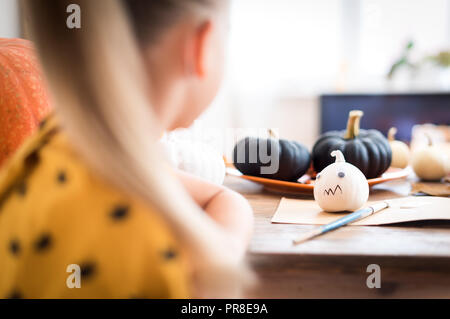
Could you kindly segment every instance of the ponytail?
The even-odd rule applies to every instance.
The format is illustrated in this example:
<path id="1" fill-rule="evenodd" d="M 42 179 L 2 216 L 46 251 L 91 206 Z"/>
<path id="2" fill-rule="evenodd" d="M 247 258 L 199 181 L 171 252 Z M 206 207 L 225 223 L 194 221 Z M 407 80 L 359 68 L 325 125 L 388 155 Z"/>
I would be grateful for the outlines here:
<path id="1" fill-rule="evenodd" d="M 74 1 L 81 7 L 81 29 L 69 29 L 66 25 L 66 8 L 74 0 L 21 0 L 26 28 L 37 47 L 55 103 L 56 112 L 69 138 L 80 155 L 91 168 L 102 177 L 128 194 L 139 197 L 157 210 L 173 229 L 180 242 L 186 245 L 193 271 L 193 284 L 196 297 L 235 297 L 250 276 L 240 256 L 234 254 L 229 243 L 229 235 L 209 218 L 192 200 L 177 181 L 164 166 L 156 142 L 160 129 L 151 108 L 151 98 L 148 94 L 149 78 L 145 75 L 137 43 L 121 1 L 115 0 L 102 1 L 84 0 Z"/>

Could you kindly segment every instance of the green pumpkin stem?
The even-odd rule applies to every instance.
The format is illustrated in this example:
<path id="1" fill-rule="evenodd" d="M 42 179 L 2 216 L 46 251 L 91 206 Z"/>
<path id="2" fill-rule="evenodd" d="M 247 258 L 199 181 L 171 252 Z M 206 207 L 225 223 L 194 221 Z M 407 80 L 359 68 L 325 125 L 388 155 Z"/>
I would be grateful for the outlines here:
<path id="1" fill-rule="evenodd" d="M 362 111 L 358 110 L 353 110 L 351 111 L 350 111 L 348 120 L 347 125 L 347 129 L 346 133 L 344 137 L 346 139 L 353 139 L 359 135 L 360 125 L 360 120 L 364 113 Z"/>

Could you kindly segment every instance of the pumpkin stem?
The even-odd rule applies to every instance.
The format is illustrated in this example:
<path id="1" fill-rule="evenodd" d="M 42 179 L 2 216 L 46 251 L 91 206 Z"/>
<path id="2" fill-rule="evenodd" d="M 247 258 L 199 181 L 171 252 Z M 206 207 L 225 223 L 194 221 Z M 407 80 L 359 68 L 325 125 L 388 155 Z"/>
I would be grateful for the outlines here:
<path id="1" fill-rule="evenodd" d="M 349 112 L 349 116 L 347 124 L 347 129 L 346 133 L 344 137 L 346 139 L 352 139 L 358 136 L 359 134 L 360 124 L 360 120 L 363 115 L 363 111 L 357 110 L 353 110 Z"/>
<path id="2" fill-rule="evenodd" d="M 388 139 L 389 141 L 393 141 L 395 140 L 395 136 L 397 132 L 397 129 L 394 127 L 393 127 L 389 129 L 388 134 Z"/>
<path id="3" fill-rule="evenodd" d="M 429 133 L 428 132 L 424 132 L 425 137 L 426 137 L 428 142 L 428 146 L 432 146 L 433 144 L 432 138 L 431 137 Z"/>
<path id="4" fill-rule="evenodd" d="M 336 163 L 339 162 L 345 162 L 345 158 L 343 154 L 340 150 L 336 150 L 331 152 L 331 156 L 336 158 Z"/>
<path id="5" fill-rule="evenodd" d="M 268 130 L 269 137 L 276 139 L 279 139 L 279 137 L 277 133 L 271 128 L 269 129 Z"/>

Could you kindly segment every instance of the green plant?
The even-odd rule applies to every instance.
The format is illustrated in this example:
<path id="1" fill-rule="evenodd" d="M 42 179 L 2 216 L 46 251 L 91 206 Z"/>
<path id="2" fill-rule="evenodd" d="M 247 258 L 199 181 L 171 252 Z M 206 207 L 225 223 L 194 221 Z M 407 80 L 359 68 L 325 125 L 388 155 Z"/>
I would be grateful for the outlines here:
<path id="1" fill-rule="evenodd" d="M 394 75 L 397 71 L 399 69 L 406 66 L 411 68 L 414 69 L 418 67 L 415 64 L 411 62 L 409 56 L 411 51 L 414 47 L 414 43 L 413 41 L 409 41 L 406 45 L 401 56 L 391 67 L 387 75 L 388 79 L 392 79 Z"/>
<path id="2" fill-rule="evenodd" d="M 431 62 L 440 67 L 445 68 L 450 67 L 450 51 L 442 51 L 434 55 L 427 56 L 423 58 L 417 62 L 413 63 L 410 59 L 410 54 L 414 46 L 414 41 L 409 41 L 406 45 L 399 59 L 396 60 L 391 67 L 387 75 L 387 79 L 392 79 L 399 69 L 406 67 L 408 67 L 413 70 L 419 69 L 423 64 L 427 62 Z"/>
<path id="3" fill-rule="evenodd" d="M 435 55 L 429 56 L 426 59 L 432 62 L 441 67 L 446 68 L 450 67 L 450 51 L 442 51 Z"/>

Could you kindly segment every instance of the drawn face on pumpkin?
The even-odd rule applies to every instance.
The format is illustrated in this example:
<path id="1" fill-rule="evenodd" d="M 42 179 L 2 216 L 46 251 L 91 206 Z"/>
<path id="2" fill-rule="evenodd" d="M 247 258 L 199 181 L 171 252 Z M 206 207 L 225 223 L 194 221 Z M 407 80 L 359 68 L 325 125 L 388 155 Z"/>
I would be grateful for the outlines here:
<path id="1" fill-rule="evenodd" d="M 328 212 L 353 211 L 362 207 L 367 201 L 369 193 L 369 189 L 367 181 L 362 172 L 356 167 L 350 163 L 346 163 L 343 154 L 339 151 L 335 151 L 330 154 L 336 157 L 336 162 L 328 166 L 317 175 L 314 187 L 314 197 L 316 201 L 323 210 Z"/>

